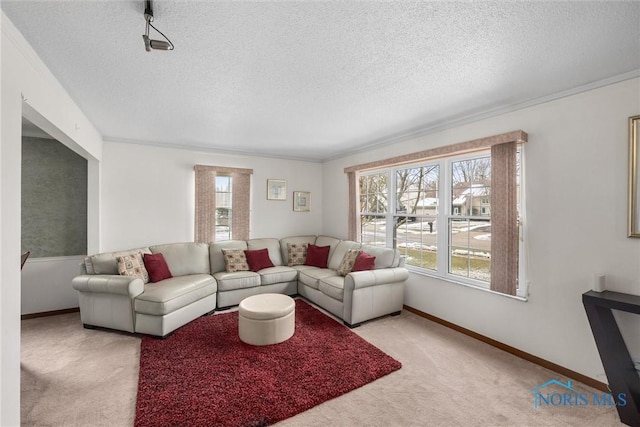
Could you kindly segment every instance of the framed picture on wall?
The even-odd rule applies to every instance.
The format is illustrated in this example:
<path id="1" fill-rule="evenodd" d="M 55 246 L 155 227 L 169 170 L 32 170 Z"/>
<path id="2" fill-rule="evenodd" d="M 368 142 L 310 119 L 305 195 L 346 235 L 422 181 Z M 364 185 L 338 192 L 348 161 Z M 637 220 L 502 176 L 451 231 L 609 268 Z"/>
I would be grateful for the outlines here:
<path id="1" fill-rule="evenodd" d="M 267 200 L 276 200 L 285 201 L 287 197 L 286 180 L 278 179 L 267 179 Z"/>
<path id="2" fill-rule="evenodd" d="M 296 212 L 310 212 L 310 192 L 300 191 L 293 191 L 293 210 Z"/>

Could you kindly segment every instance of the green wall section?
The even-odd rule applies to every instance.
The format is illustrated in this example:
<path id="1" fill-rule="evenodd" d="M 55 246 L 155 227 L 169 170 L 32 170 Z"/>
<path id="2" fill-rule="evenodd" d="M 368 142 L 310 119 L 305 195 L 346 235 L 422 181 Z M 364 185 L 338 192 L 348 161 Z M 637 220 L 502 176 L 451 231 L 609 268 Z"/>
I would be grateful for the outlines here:
<path id="1" fill-rule="evenodd" d="M 21 205 L 22 233 L 22 251 L 31 251 L 31 257 L 37 258 L 79 255 L 86 254 L 87 249 L 87 161 L 83 158 L 56 140 L 30 137 L 22 137 L 22 201 Z"/>

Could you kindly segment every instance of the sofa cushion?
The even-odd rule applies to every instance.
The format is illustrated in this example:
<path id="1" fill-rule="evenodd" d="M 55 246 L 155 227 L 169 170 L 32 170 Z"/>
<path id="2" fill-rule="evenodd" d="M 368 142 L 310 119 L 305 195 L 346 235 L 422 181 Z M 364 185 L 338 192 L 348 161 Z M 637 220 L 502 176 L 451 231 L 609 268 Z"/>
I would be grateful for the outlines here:
<path id="1" fill-rule="evenodd" d="M 88 274 L 98 274 L 117 275 L 119 274 L 117 264 L 116 257 L 120 256 L 131 255 L 137 253 L 152 253 L 147 246 L 142 248 L 120 251 L 100 253 L 90 256 L 85 259 L 85 265 Z"/>
<path id="2" fill-rule="evenodd" d="M 337 271 L 345 255 L 349 250 L 354 249 L 359 249 L 361 245 L 360 243 L 352 241 L 340 241 L 336 246 L 333 251 L 330 258 L 328 263 L 328 267 Z"/>
<path id="3" fill-rule="evenodd" d="M 259 272 L 261 280 L 261 285 L 268 285 L 278 283 L 282 283 L 294 281 L 296 280 L 298 275 L 298 271 L 290 267 L 284 266 L 273 266 L 275 267 L 267 268 L 263 269 Z"/>
<path id="4" fill-rule="evenodd" d="M 210 274 L 209 251 L 209 245 L 204 243 L 189 242 L 187 243 L 178 243 L 158 245 L 149 247 L 152 253 L 162 253 L 173 276 L 179 276 L 195 274 Z"/>
<path id="5" fill-rule="evenodd" d="M 314 244 L 316 239 L 316 235 L 305 235 L 301 236 L 292 236 L 280 239 L 280 241 L 283 263 L 283 265 L 293 266 L 294 265 L 300 265 L 305 261 L 302 259 L 300 264 L 292 264 L 289 256 L 288 245 L 292 244 L 297 246 L 302 245 Z M 305 253 L 305 259 L 306 257 L 306 251 Z"/>
<path id="6" fill-rule="evenodd" d="M 336 271 L 331 269 L 326 268 L 324 269 L 311 267 L 303 270 L 299 270 L 298 275 L 298 281 L 314 289 L 318 289 L 320 279 L 333 276 L 338 276 Z"/>
<path id="7" fill-rule="evenodd" d="M 350 272 L 351 272 L 358 257 L 361 252 L 357 249 L 349 249 L 345 254 L 341 262 L 336 271 L 339 275 L 344 276 Z"/>
<path id="8" fill-rule="evenodd" d="M 248 271 L 232 272 L 228 273 L 224 271 L 213 274 L 215 279 L 216 279 L 219 293 L 220 292 L 256 287 L 260 286 L 261 279 L 259 274 L 254 272 Z"/>
<path id="9" fill-rule="evenodd" d="M 309 243 L 307 250 L 307 255 L 305 260 L 304 265 L 313 266 L 321 268 L 327 268 L 327 265 L 329 254 L 331 247 L 329 246 L 317 246 Z"/>
<path id="10" fill-rule="evenodd" d="M 378 246 L 366 245 L 362 245 L 361 250 L 367 253 L 372 256 L 376 256 L 374 269 L 397 267 L 400 261 L 400 255 L 398 251 L 392 248 Z"/>
<path id="11" fill-rule="evenodd" d="M 330 276 L 332 277 L 327 277 L 320 280 L 318 290 L 324 294 L 330 297 L 339 301 L 343 301 L 344 287 L 344 277 L 340 276 Z"/>
<path id="12" fill-rule="evenodd" d="M 221 272 L 226 270 L 225 262 L 223 252 L 222 254 L 222 249 L 239 249 L 243 251 L 247 249 L 247 245 L 246 241 L 236 240 L 232 240 L 228 241 L 225 241 L 213 243 L 209 245 L 209 250 L 211 273 Z"/>
<path id="13" fill-rule="evenodd" d="M 142 254 L 139 252 L 134 254 L 121 256 L 116 257 L 116 260 L 118 268 L 118 273 L 123 276 L 136 277 L 142 279 L 144 283 L 149 283 L 149 276 L 144 264 L 142 257 Z"/>
<path id="14" fill-rule="evenodd" d="M 247 261 L 245 251 L 240 249 L 222 249 L 223 254 L 225 263 L 225 272 L 232 272 L 249 271 L 250 269 L 249 265 Z"/>
<path id="15" fill-rule="evenodd" d="M 362 271 L 373 270 L 375 267 L 375 263 L 376 257 L 368 254 L 362 250 L 357 257 L 353 266 L 352 271 L 356 272 L 357 271 Z"/>
<path id="16" fill-rule="evenodd" d="M 173 277 L 162 253 L 157 254 L 144 254 L 143 259 L 146 270 L 147 269 L 149 276 L 149 282 L 156 282 Z"/>
<path id="17" fill-rule="evenodd" d="M 273 238 L 261 238 L 259 239 L 252 239 L 247 241 L 247 246 L 249 250 L 267 249 L 269 254 L 269 258 L 275 266 L 283 265 L 280 246 L 280 240 Z"/>
<path id="18" fill-rule="evenodd" d="M 244 253 L 250 270 L 256 272 L 265 268 L 274 267 L 274 265 L 269 256 L 268 249 L 264 248 L 265 249 L 249 250 L 245 250 Z"/>
<path id="19" fill-rule="evenodd" d="M 167 314 L 186 306 L 205 297 L 216 293 L 217 289 L 216 282 L 212 276 L 207 274 L 196 274 L 194 275 L 187 275 L 166 279 L 156 283 L 145 285 L 145 291 L 136 297 L 134 304 L 135 311 L 139 313 L 159 316 Z"/>

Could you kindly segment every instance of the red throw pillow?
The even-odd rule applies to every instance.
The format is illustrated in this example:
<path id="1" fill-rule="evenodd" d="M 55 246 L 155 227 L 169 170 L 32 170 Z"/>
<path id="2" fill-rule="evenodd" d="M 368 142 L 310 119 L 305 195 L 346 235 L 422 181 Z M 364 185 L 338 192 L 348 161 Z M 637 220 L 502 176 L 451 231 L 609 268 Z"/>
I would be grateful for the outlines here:
<path id="1" fill-rule="evenodd" d="M 264 268 L 275 267 L 271 260 L 269 256 L 268 249 L 264 249 L 254 250 L 245 250 L 244 252 L 251 271 L 256 272 Z"/>
<path id="2" fill-rule="evenodd" d="M 145 267 L 149 274 L 150 282 L 156 282 L 173 277 L 169 269 L 165 259 L 162 253 L 158 253 L 156 254 L 145 254 L 143 259 Z"/>
<path id="3" fill-rule="evenodd" d="M 309 243 L 307 250 L 307 256 L 304 265 L 313 266 L 323 268 L 327 268 L 327 263 L 330 250 L 331 246 L 317 246 Z"/>
<path id="4" fill-rule="evenodd" d="M 374 269 L 375 261 L 376 257 L 368 254 L 365 252 L 361 252 L 358 256 L 351 271 L 353 272 L 357 271 L 361 271 L 370 270 Z"/>

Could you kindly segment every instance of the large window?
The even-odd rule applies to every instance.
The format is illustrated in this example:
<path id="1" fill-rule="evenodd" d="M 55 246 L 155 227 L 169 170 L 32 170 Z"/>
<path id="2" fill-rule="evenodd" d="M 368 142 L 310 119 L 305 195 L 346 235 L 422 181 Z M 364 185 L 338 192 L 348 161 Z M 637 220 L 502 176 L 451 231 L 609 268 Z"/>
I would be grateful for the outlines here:
<path id="1" fill-rule="evenodd" d="M 356 209 L 357 238 L 363 243 L 397 248 L 405 257 L 405 265 L 415 271 L 444 278 L 452 281 L 489 289 L 503 293 L 525 297 L 527 292 L 523 287 L 521 259 L 522 243 L 522 198 L 520 194 L 522 174 L 520 145 L 512 144 L 497 144 L 484 150 L 474 150 L 463 154 L 455 153 L 414 162 L 410 162 L 356 172 L 355 177 L 358 203 Z"/>

